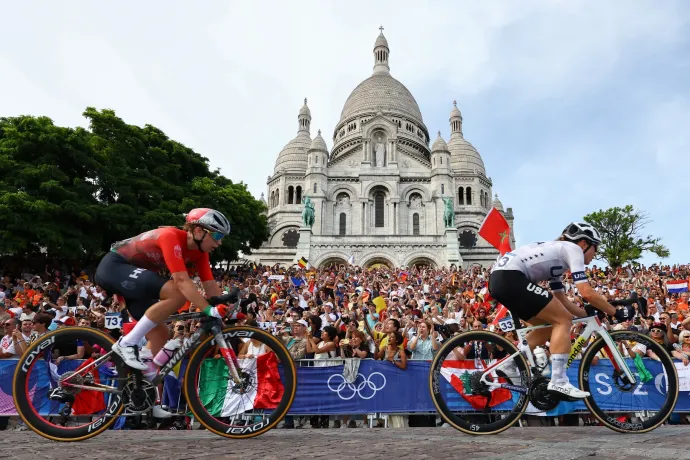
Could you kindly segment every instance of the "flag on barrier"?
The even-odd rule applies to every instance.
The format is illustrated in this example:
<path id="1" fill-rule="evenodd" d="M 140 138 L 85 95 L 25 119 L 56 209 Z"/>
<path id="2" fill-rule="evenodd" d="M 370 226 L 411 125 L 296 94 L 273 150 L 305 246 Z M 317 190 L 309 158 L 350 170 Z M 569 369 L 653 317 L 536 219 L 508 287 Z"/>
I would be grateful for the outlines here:
<path id="1" fill-rule="evenodd" d="M 228 368 L 223 359 L 207 359 L 203 362 L 200 377 L 199 388 L 203 389 L 200 393 L 200 397 L 204 406 L 211 415 L 216 416 L 227 417 L 240 414 L 251 409 L 271 409 L 276 407 L 283 395 L 284 387 L 278 369 L 278 359 L 274 353 L 270 352 L 260 355 L 256 358 L 247 358 L 238 360 L 242 371 L 250 374 L 251 381 L 256 383 L 247 393 L 241 394 L 234 390 L 235 383 L 229 375 Z"/>
<path id="2" fill-rule="evenodd" d="M 486 407 L 487 397 L 479 395 L 472 395 L 470 389 L 470 379 L 471 373 L 481 370 L 475 367 L 475 360 L 450 360 L 446 359 L 442 364 L 441 374 L 451 385 L 466 401 L 470 403 L 475 410 L 482 410 Z M 495 390 L 491 391 L 490 407 L 494 407 L 512 399 L 511 390 L 500 388 Z M 493 378 L 505 383 L 505 379 L 500 378 L 494 373 Z M 485 365 L 485 360 L 480 360 Z"/>

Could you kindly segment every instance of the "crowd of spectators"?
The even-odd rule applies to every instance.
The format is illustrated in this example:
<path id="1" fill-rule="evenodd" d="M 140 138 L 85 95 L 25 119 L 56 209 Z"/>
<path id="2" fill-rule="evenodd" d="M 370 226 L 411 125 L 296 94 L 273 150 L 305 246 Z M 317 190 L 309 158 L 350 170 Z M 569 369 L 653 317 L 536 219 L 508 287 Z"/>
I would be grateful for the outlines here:
<path id="1" fill-rule="evenodd" d="M 214 271 L 223 289 L 239 288 L 242 296 L 241 306 L 246 315 L 245 322 L 270 331 L 283 340 L 294 360 L 315 360 L 314 365 L 327 365 L 328 360 L 354 357 L 387 361 L 403 370 L 410 359 L 430 360 L 447 337 L 469 330 L 486 329 L 500 333 L 493 323 L 499 309 L 487 292 L 489 268 L 473 267 L 467 269 L 418 267 L 389 268 L 385 266 L 364 267 L 341 265 L 321 268 L 272 266 L 247 264 Z M 92 276 L 85 272 L 65 274 L 47 269 L 43 274 L 23 273 L 18 276 L 3 276 L 0 282 L 0 359 L 17 358 L 29 344 L 48 331 L 78 325 L 101 329 L 116 338 L 122 334 L 120 327 L 106 327 L 106 316 L 119 314 L 124 324 L 129 321 L 126 306 L 91 281 Z M 637 314 L 632 320 L 617 324 L 605 318 L 607 328 L 636 330 L 655 338 L 687 366 L 690 353 L 690 313 L 688 309 L 688 292 L 669 294 L 665 286 L 668 280 L 687 280 L 690 276 L 690 265 L 632 265 L 613 269 L 594 266 L 586 272 L 594 289 L 610 300 L 629 297 L 633 290 L 648 300 L 649 311 L 647 317 Z M 315 428 L 358 426 L 355 419 L 312 417 L 308 422 Z M 189 337 L 197 326 L 195 321 L 171 323 L 171 337 L 182 339 Z M 584 305 L 576 287 L 566 275 L 565 282 L 566 294 L 573 302 Z M 434 418 L 410 417 L 410 426 L 434 423 Z M 284 427 L 304 426 L 308 421 L 287 418 Z M 79 359 L 83 357 L 75 354 L 56 359 Z M 196 311 L 196 306 L 187 304 L 183 311 Z M 674 350 L 673 343 L 679 343 L 683 352 Z M 508 333 L 507 338 L 515 340 L 514 334 Z"/>

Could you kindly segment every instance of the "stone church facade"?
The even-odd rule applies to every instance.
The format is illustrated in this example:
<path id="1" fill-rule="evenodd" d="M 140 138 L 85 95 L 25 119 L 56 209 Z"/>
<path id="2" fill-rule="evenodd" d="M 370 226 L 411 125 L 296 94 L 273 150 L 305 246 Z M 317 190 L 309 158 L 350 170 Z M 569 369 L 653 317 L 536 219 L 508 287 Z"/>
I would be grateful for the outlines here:
<path id="1" fill-rule="evenodd" d="M 499 253 L 476 233 L 488 211 L 494 206 L 505 216 L 511 226 L 511 240 L 514 248 L 513 215 L 511 207 L 504 210 L 497 196 L 492 200 L 492 181 L 486 174 L 483 161 L 477 150 L 464 138 L 461 114 L 454 101 L 449 120 L 451 134 L 447 143 L 439 133 L 432 140 L 416 101 L 408 89 L 390 74 L 388 43 L 382 32 L 375 41 L 373 74 L 354 89 L 346 101 L 333 132 L 333 146 L 329 151 L 320 131 L 311 139 L 311 115 L 306 98 L 298 116 L 298 135 L 284 147 L 277 158 L 273 174 L 268 176 L 266 201 L 271 235 L 262 247 L 246 257 L 258 263 L 290 265 L 303 255 L 315 266 L 346 262 L 353 255 L 355 265 L 366 266 L 379 263 L 394 266 L 428 265 L 435 266 L 489 266 Z M 308 194 L 314 206 L 316 220 L 310 228 L 302 222 L 303 200 Z M 444 223 L 444 197 L 452 199 L 453 224 L 447 227 Z"/>

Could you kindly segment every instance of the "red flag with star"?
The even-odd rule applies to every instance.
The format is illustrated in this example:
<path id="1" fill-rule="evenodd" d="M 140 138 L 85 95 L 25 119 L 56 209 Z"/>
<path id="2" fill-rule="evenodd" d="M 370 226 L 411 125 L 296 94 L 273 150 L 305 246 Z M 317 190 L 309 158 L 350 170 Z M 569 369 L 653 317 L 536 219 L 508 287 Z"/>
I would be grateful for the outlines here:
<path id="1" fill-rule="evenodd" d="M 508 223 L 502 214 L 494 207 L 490 211 L 485 218 L 480 228 L 479 233 L 486 241 L 499 250 L 500 254 L 502 255 L 511 250 L 510 241 L 510 228 Z"/>

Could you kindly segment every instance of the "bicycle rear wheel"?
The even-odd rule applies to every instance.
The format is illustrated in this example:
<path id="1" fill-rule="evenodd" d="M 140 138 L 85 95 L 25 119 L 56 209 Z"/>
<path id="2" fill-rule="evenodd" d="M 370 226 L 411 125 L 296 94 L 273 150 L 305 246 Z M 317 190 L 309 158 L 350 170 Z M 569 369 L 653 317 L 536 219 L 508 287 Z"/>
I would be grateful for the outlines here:
<path id="1" fill-rule="evenodd" d="M 18 413 L 27 426 L 42 437 L 57 441 L 81 441 L 97 435 L 110 427 L 123 410 L 123 396 L 121 392 L 127 371 L 120 359 L 106 359 L 96 366 L 89 366 L 90 361 L 110 351 L 114 339 L 97 329 L 80 327 L 67 327 L 42 336 L 29 347 L 17 363 L 12 386 L 14 402 Z M 52 362 L 55 357 L 75 354 L 80 347 L 84 347 L 84 360 L 65 361 L 58 367 Z M 49 399 L 49 394 L 57 387 L 64 389 L 64 398 L 59 400 Z M 112 388 L 114 392 L 106 392 L 106 385 Z M 103 351 L 95 352 L 97 344 Z"/>
<path id="2" fill-rule="evenodd" d="M 530 373 L 527 363 L 522 354 L 518 354 L 513 360 L 514 365 L 509 371 L 503 368 L 488 375 L 487 381 L 507 383 L 524 388 L 524 393 L 505 388 L 501 388 L 489 392 L 479 380 L 482 374 L 498 360 L 516 353 L 517 349 L 511 342 L 497 334 L 489 332 L 471 331 L 452 338 L 438 351 L 432 363 L 429 380 L 432 399 L 443 420 L 455 428 L 465 433 L 483 435 L 500 433 L 516 423 L 528 406 L 527 386 L 530 381 Z"/>
<path id="3" fill-rule="evenodd" d="M 581 361 L 579 376 L 580 385 L 583 390 L 590 392 L 591 396 L 585 399 L 585 403 L 595 417 L 603 424 L 613 430 L 624 433 L 643 433 L 653 430 L 665 422 L 671 414 L 678 398 L 678 378 L 675 365 L 666 350 L 649 337 L 634 331 L 616 331 L 609 334 L 624 357 L 623 349 L 638 352 L 644 356 L 647 350 L 653 351 L 661 360 L 657 361 L 643 357 L 641 367 L 631 359 L 626 359 L 627 365 L 635 375 L 637 382 L 634 386 L 627 382 L 625 376 L 611 364 L 611 356 L 605 341 L 600 337 L 588 347 Z M 640 377 L 648 372 L 646 382 Z"/>
<path id="4" fill-rule="evenodd" d="M 193 414 L 208 430 L 225 437 L 239 439 L 261 435 L 276 426 L 289 410 L 296 392 L 296 371 L 294 363 L 285 346 L 272 335 L 254 327 L 239 326 L 226 328 L 222 331 L 225 341 L 238 357 L 240 382 L 236 383 L 230 376 L 226 361 L 218 356 L 213 335 L 207 337 L 191 355 L 187 368 L 183 385 L 186 399 Z"/>

